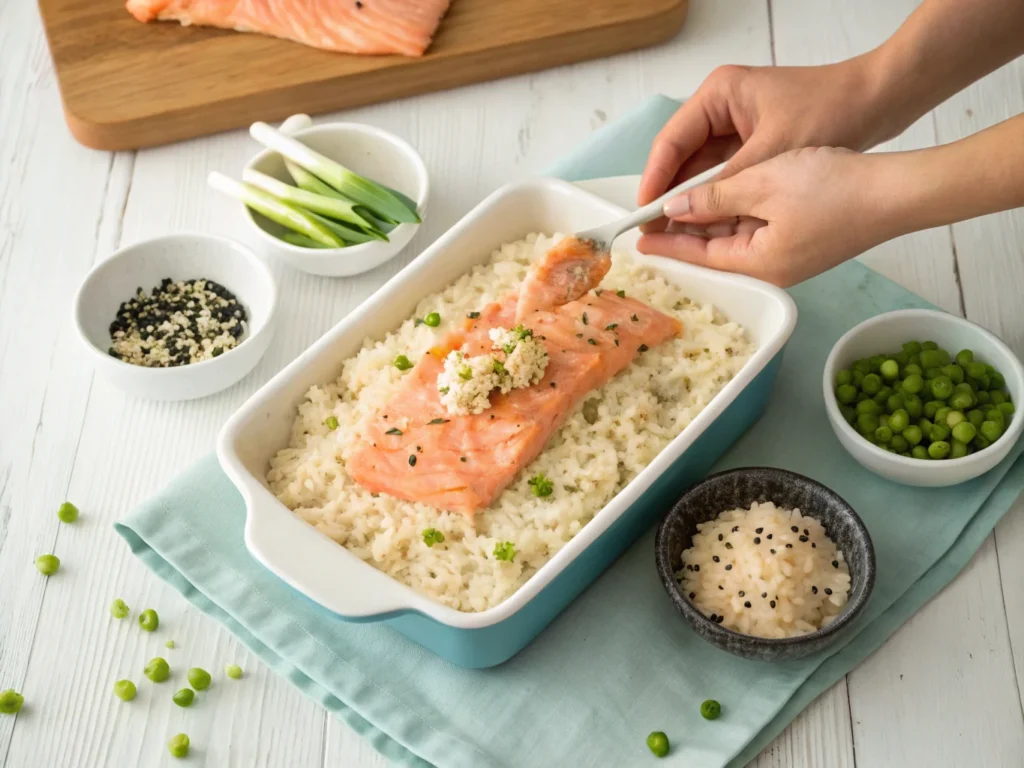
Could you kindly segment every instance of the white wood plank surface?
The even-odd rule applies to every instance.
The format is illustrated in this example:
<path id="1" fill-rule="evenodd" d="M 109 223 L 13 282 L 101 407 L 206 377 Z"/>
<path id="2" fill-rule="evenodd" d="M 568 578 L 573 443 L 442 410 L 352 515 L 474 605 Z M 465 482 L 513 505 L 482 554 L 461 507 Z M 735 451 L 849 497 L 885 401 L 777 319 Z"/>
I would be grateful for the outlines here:
<path id="1" fill-rule="evenodd" d="M 695 0 L 683 34 L 659 48 L 478 86 L 350 111 L 344 118 L 374 123 L 412 140 L 429 164 L 434 193 L 428 220 L 403 256 L 365 276 L 337 282 L 273 267 L 282 291 L 279 333 L 255 372 L 227 392 L 188 405 L 131 401 L 93 376 L 68 323 L 69 301 L 85 271 L 120 245 L 167 232 L 198 230 L 245 237 L 236 207 L 205 190 L 205 175 L 214 168 L 234 175 L 256 148 L 242 131 L 137 153 L 105 154 L 81 149 L 67 135 L 36 10 L 31 3 L 0 3 L 0 586 L 0 685 L 25 691 L 27 706 L 16 718 L 0 716 L 0 767 L 173 765 L 164 744 L 171 734 L 185 729 L 194 741 L 190 765 L 383 768 L 386 762 L 349 729 L 260 665 L 226 632 L 145 571 L 109 526 L 211 446 L 222 421 L 250 394 L 495 187 L 544 168 L 604 122 L 613 120 L 655 91 L 684 96 L 719 64 L 815 64 L 859 53 L 886 38 L 913 8 L 912 0 L 874 0 L 853 4 L 832 0 Z M 961 576 L 860 668 L 817 700 L 751 764 L 761 766 L 1019 765 L 1024 746 L 1020 691 L 1024 662 L 1024 503 L 1019 503 Z M 939 305 L 991 327 L 1024 354 L 1024 213 L 1019 211 L 903 238 L 864 255 L 865 262 Z M 917 123 L 892 146 L 907 149 L 955 139 L 1024 109 L 1024 64 L 1017 63 L 984 80 Z M 169 699 L 193 664 L 213 671 L 216 682 L 190 710 L 179 710 Z M 136 610 L 155 606 L 162 616 L 161 630 L 150 636 L 110 617 L 106 606 L 119 595 Z M 147 659 L 166 656 L 176 674 L 158 687 L 140 674 Z M 56 550 L 65 567 L 47 582 L 30 566 L 35 554 Z M 135 679 L 141 693 L 130 705 L 113 698 L 110 685 L 121 676 Z M 78 526 L 59 526 L 53 511 L 67 497 L 84 511 Z M 233 660 L 246 668 L 243 682 L 224 680 L 221 668 Z M 632 186 L 622 181 L 592 187 L 620 197 Z"/>

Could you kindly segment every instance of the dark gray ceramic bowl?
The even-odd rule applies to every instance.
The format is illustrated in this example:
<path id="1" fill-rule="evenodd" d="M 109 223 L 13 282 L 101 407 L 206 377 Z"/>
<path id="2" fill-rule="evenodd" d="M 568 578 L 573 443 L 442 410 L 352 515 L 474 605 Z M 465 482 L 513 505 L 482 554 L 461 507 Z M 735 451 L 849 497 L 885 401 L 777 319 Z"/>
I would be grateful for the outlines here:
<path id="1" fill-rule="evenodd" d="M 728 652 L 755 660 L 774 661 L 798 658 L 818 652 L 842 636 L 867 603 L 875 581 L 875 556 L 870 536 L 857 514 L 842 498 L 823 485 L 799 474 L 776 468 L 743 468 L 715 474 L 689 489 L 660 524 L 655 540 L 656 562 L 660 577 L 675 607 L 703 639 Z M 800 509 L 803 514 L 817 519 L 845 556 L 851 575 L 851 595 L 841 614 L 826 626 L 811 634 L 785 639 L 755 637 L 727 630 L 704 615 L 688 600 L 674 574 L 681 569 L 681 553 L 690 546 L 698 523 L 708 522 L 723 512 L 738 508 L 749 508 L 752 503 L 771 501 L 780 507 Z"/>

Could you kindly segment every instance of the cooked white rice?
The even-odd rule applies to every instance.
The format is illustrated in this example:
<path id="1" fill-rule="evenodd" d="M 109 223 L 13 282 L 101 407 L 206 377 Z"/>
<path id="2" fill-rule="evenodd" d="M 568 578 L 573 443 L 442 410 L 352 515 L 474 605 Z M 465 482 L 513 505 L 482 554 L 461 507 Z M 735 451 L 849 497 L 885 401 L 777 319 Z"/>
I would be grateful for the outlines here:
<path id="1" fill-rule="evenodd" d="M 677 286 L 638 266 L 627 254 L 616 254 L 603 287 L 628 291 L 628 295 L 682 320 L 683 334 L 640 355 L 627 370 L 588 397 L 551 439 L 542 454 L 490 506 L 472 518 L 366 491 L 351 479 L 344 468 L 362 433 L 362 423 L 393 396 L 403 375 L 391 362 L 401 353 L 416 361 L 458 320 L 518 288 L 530 263 L 549 249 L 562 236 L 531 235 L 524 240 L 502 246 L 484 266 L 476 267 L 442 292 L 423 299 L 412 318 L 382 340 L 366 340 L 359 354 L 343 362 L 339 380 L 311 388 L 299 409 L 288 447 L 273 457 L 267 480 L 276 496 L 295 513 L 370 564 L 437 601 L 462 611 L 481 611 L 500 604 L 567 543 L 695 417 L 744 364 L 754 349 L 739 325 L 724 318 L 712 306 L 692 303 Z M 533 495 L 527 480 L 540 471 L 553 481 L 554 493 L 541 499 Z M 512 563 L 493 558 L 496 543 L 512 541 L 516 554 Z M 445 542 L 428 547 L 421 534 L 430 527 L 442 533 Z M 438 311 L 443 323 L 436 330 L 413 320 Z M 323 423 L 332 414 L 340 425 L 332 432 Z"/>
<path id="2" fill-rule="evenodd" d="M 848 566 L 842 554 L 816 519 L 802 515 L 800 511 L 777 508 L 772 502 L 752 504 L 749 510 L 737 509 L 723 513 L 711 522 L 699 524 L 690 548 L 682 553 L 682 568 L 677 574 L 684 591 L 698 609 L 724 627 L 744 634 L 770 638 L 782 638 L 808 634 L 827 624 L 839 614 L 848 599 L 851 584 Z"/>

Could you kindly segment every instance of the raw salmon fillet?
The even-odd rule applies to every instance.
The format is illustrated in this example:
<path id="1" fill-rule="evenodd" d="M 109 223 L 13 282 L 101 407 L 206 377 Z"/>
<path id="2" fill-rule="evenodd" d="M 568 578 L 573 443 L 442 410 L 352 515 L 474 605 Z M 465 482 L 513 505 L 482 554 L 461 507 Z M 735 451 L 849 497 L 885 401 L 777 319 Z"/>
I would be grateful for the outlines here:
<path id="1" fill-rule="evenodd" d="M 400 54 L 413 57 L 423 56 L 449 6 L 450 0 L 127 0 L 127 10 L 141 22 L 157 20 L 177 21 L 184 25 L 210 26 L 264 34 L 291 40 L 313 47 L 339 52 L 359 54 Z"/>
<path id="2" fill-rule="evenodd" d="M 570 236 L 562 239 L 531 267 L 523 284 L 515 318 L 522 323 L 532 311 L 547 310 L 577 299 L 598 286 L 611 267 L 611 254 L 597 248 L 593 241 Z"/>
<path id="3" fill-rule="evenodd" d="M 578 403 L 629 365 L 635 356 L 681 332 L 680 322 L 638 301 L 605 291 L 546 311 L 532 312 L 527 325 L 544 344 L 550 358 L 543 379 L 534 386 L 491 395 L 491 407 L 479 414 L 454 417 L 441 405 L 436 383 L 447 352 L 464 345 L 469 356 L 491 352 L 490 328 L 515 326 L 516 295 L 488 306 L 462 331 L 451 334 L 440 347 L 422 357 L 383 410 L 370 419 L 363 443 L 345 465 L 350 476 L 367 490 L 470 515 L 491 503 L 522 469 L 531 463 Z"/>

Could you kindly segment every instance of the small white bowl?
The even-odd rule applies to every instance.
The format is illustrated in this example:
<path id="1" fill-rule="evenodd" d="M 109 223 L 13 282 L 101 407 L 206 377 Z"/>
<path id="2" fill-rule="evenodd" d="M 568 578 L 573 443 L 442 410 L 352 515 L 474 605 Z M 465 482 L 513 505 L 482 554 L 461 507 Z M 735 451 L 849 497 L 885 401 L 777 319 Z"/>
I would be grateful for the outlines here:
<path id="1" fill-rule="evenodd" d="M 1004 433 L 988 448 L 961 458 L 936 461 L 921 460 L 897 455 L 881 449 L 864 438 L 843 418 L 834 394 L 836 373 L 859 359 L 882 353 L 899 351 L 903 342 L 931 340 L 954 355 L 961 349 L 970 348 L 978 360 L 994 366 L 1004 377 L 1013 402 L 1019 409 L 1024 401 L 1024 366 L 1007 346 L 993 334 L 973 323 L 942 311 L 911 309 L 890 312 L 874 317 L 852 328 L 834 346 L 825 364 L 823 382 L 825 406 L 834 432 L 845 449 L 864 467 L 888 479 L 907 485 L 927 487 L 951 486 L 974 478 L 990 470 L 1005 458 L 1024 430 L 1024 411 L 1016 412 Z"/>
<path id="2" fill-rule="evenodd" d="M 280 126 L 281 131 L 300 140 L 311 148 L 362 175 L 403 194 L 415 202 L 420 218 L 424 216 L 429 193 L 428 173 L 423 160 L 411 145 L 396 136 L 378 128 L 364 124 L 336 122 L 314 126 L 307 115 L 294 115 Z M 388 234 L 389 242 L 375 241 L 334 249 L 315 249 L 296 246 L 279 239 L 285 228 L 243 206 L 246 219 L 259 241 L 263 250 L 293 267 L 311 274 L 334 277 L 355 275 L 374 269 L 397 255 L 411 240 L 419 224 L 401 223 Z M 265 149 L 245 166 L 288 183 L 294 183 L 279 154 Z"/>
<path id="3" fill-rule="evenodd" d="M 247 247 L 227 238 L 202 234 L 176 234 L 138 243 L 120 250 L 93 268 L 80 286 L 75 302 L 73 317 L 78 334 L 93 359 L 97 371 L 115 386 L 140 398 L 169 401 L 193 399 L 206 396 L 231 386 L 250 372 L 265 352 L 273 336 L 278 293 L 274 279 L 265 264 Z M 247 312 L 247 329 L 237 346 L 213 359 L 170 368 L 152 368 L 130 364 L 107 354 L 111 343 L 109 328 L 121 304 L 133 296 L 139 286 L 148 293 L 167 277 L 176 280 L 203 278 L 217 282 L 235 295 Z"/>

